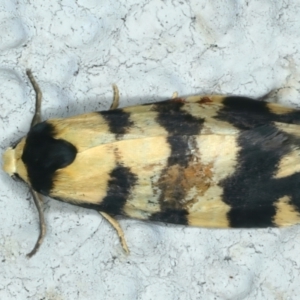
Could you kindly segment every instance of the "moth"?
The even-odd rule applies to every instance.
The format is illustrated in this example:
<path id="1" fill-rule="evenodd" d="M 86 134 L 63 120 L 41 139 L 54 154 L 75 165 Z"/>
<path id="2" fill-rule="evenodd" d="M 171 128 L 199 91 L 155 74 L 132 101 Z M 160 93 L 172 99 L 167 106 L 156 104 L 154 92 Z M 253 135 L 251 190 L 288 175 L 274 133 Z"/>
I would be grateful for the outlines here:
<path id="1" fill-rule="evenodd" d="M 136 219 L 213 228 L 254 228 L 287 226 L 300 223 L 300 111 L 263 101 L 239 96 L 201 95 L 186 97 L 175 97 L 166 101 L 118 109 L 119 94 L 116 85 L 114 89 L 114 100 L 110 110 L 83 114 L 73 117 L 41 121 L 41 111 L 42 93 L 30 70 L 26 71 L 36 94 L 36 109 L 30 130 L 26 136 L 6 150 L 3 157 L 3 168 L 10 176 L 19 178 L 30 186 L 39 213 L 40 223 L 40 234 L 35 246 L 28 256 L 34 255 L 39 248 L 45 235 L 46 229 L 42 208 L 42 195 L 49 196 L 54 199 L 97 211 L 116 229 L 124 249 L 129 251 L 122 230 L 114 217 L 118 215 Z"/>

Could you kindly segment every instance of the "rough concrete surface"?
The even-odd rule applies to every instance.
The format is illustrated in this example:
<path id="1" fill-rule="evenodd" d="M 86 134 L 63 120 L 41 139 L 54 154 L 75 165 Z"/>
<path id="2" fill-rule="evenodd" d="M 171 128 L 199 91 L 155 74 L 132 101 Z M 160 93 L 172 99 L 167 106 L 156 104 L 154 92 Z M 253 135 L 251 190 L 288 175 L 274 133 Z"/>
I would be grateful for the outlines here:
<path id="1" fill-rule="evenodd" d="M 121 93 L 121 106 L 167 99 L 175 90 L 181 95 L 204 93 L 234 94 L 258 97 L 274 90 L 274 100 L 295 107 L 299 106 L 300 76 L 300 2 L 296 0 L 186 1 L 137 0 L 119 1 L 76 0 L 52 1 L 0 0 L 0 155 L 9 144 L 27 133 L 34 109 L 34 93 L 25 75 L 25 68 L 31 68 L 44 93 L 43 118 L 62 117 L 90 111 L 108 109 L 112 98 L 111 83 L 117 83 Z M 47 199 L 45 209 L 48 232 L 40 251 L 30 260 L 25 256 L 32 248 L 38 235 L 38 216 L 27 187 L 11 179 L 1 170 L 0 175 L 0 299 L 45 299 L 54 300 L 77 299 L 123 299 L 127 300 L 222 299 L 299 299 L 300 226 L 283 229 L 241 230 L 214 230 L 157 224 L 121 219 L 120 223 L 125 233 L 131 252 L 127 257 L 123 252 L 115 231 L 95 212 Z"/>

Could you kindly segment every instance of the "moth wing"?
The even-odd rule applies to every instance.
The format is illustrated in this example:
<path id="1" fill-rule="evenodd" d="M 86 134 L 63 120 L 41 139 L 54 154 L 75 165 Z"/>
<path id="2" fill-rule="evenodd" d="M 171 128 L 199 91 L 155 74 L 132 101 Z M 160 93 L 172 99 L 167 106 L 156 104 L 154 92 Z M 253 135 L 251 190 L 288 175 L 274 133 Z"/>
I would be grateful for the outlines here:
<path id="1" fill-rule="evenodd" d="M 295 111 L 273 108 L 273 113 L 262 113 L 267 106 L 258 102 L 258 108 L 252 109 L 253 115 L 247 115 L 241 105 L 227 113 L 223 106 L 224 98 L 220 98 L 212 105 L 199 105 L 199 100 L 189 102 L 179 106 L 168 103 L 151 109 L 151 105 L 123 109 L 127 116 L 122 116 L 122 123 L 125 127 L 118 128 L 119 133 L 115 133 L 98 145 L 83 146 L 72 164 L 56 172 L 54 188 L 51 192 L 51 196 L 65 201 L 115 214 L 121 214 L 134 218 L 209 227 L 256 227 L 279 226 L 299 222 L 299 206 L 296 182 L 298 182 L 299 148 L 298 138 L 299 126 L 271 120 L 289 120 L 295 115 Z M 103 126 L 108 126 L 104 131 L 112 130 L 117 118 L 112 112 L 105 116 L 100 114 L 100 118 L 104 118 Z M 244 105 L 253 105 L 252 99 L 249 103 Z"/>

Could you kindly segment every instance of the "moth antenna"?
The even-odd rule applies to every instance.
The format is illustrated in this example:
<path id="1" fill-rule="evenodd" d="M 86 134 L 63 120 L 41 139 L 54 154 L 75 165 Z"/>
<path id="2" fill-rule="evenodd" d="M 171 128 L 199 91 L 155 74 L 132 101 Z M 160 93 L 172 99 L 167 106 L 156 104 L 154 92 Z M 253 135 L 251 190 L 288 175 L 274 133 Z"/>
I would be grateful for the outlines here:
<path id="1" fill-rule="evenodd" d="M 38 239 L 33 249 L 30 253 L 27 254 L 27 257 L 31 258 L 34 254 L 35 255 L 42 243 L 46 233 L 46 226 L 45 222 L 44 215 L 42 208 L 43 199 L 42 199 L 41 195 L 32 189 L 30 189 L 39 215 L 39 219 L 40 231 Z"/>
<path id="2" fill-rule="evenodd" d="M 113 91 L 113 101 L 111 105 L 110 110 L 117 109 L 119 105 L 119 90 L 116 84 L 114 84 L 112 85 Z"/>
<path id="3" fill-rule="evenodd" d="M 104 212 L 100 211 L 98 211 L 113 227 L 116 231 L 118 235 L 123 249 L 126 253 L 127 254 L 129 254 L 129 251 L 124 234 L 124 233 L 118 222 L 112 217 L 108 214 Z"/>
<path id="4" fill-rule="evenodd" d="M 33 249 L 30 253 L 27 254 L 27 257 L 32 257 L 37 252 L 39 248 L 42 243 L 46 233 L 46 227 L 44 215 L 42 208 L 42 206 L 43 200 L 41 194 L 38 193 L 32 189 L 29 190 L 31 191 L 39 216 L 39 221 L 40 231 L 38 239 Z M 41 112 L 42 94 L 41 90 L 32 73 L 30 69 L 26 69 L 26 73 L 31 83 L 36 94 L 35 109 L 35 113 L 32 120 L 31 124 L 31 128 L 35 125 L 41 122 Z"/>
<path id="5" fill-rule="evenodd" d="M 26 73 L 31 83 L 36 94 L 35 110 L 35 114 L 34 115 L 31 123 L 31 127 L 41 122 L 41 110 L 42 94 L 41 90 L 32 73 L 30 69 L 28 69 L 27 68 Z"/>

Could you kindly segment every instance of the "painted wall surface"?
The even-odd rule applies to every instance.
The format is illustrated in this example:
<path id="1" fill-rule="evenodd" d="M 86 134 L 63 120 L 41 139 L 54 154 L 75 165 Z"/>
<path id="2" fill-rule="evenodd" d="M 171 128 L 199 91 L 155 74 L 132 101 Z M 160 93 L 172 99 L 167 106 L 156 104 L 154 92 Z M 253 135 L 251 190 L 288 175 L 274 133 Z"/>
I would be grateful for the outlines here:
<path id="1" fill-rule="evenodd" d="M 136 0 L 120 1 L 74 0 L 52 1 L 0 0 L 0 155 L 8 145 L 27 133 L 34 109 L 34 92 L 25 74 L 26 68 L 31 68 L 44 94 L 43 118 L 63 117 L 85 112 L 108 109 L 112 99 L 112 82 L 120 88 L 121 106 L 157 101 L 169 98 L 175 90 L 181 95 L 208 93 L 232 94 L 259 97 L 273 90 L 273 101 L 300 108 L 300 2 L 296 0 L 285 1 L 257 0 L 184 1 Z M 45 299 L 50 300 L 81 299 L 168 300 L 181 299 L 298 299 L 300 292 L 299 278 L 300 258 L 300 226 L 283 229 L 239 230 L 214 230 L 150 223 L 123 219 L 119 222 L 124 230 L 131 253 L 125 256 L 114 229 L 95 212 L 72 206 L 45 198 L 45 211 L 48 230 L 46 238 L 39 252 L 30 261 L 25 256 L 32 248 L 38 235 L 38 216 L 27 187 L 11 179 L 1 170 L 0 178 L 0 299 Z"/>

